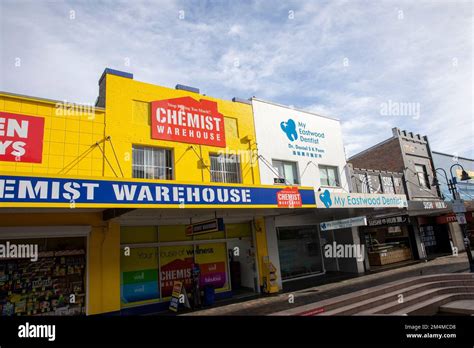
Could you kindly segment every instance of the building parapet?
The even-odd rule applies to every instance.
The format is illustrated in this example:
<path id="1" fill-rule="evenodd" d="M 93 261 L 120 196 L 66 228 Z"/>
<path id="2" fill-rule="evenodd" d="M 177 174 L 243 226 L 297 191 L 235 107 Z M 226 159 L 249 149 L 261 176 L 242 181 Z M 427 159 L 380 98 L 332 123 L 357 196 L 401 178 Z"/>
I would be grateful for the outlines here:
<path id="1" fill-rule="evenodd" d="M 352 192 L 363 193 L 385 194 L 389 193 L 394 194 L 405 194 L 406 192 L 404 185 L 404 176 L 402 172 L 397 172 L 378 170 L 359 168 L 353 168 L 350 164 L 349 168 L 352 187 Z"/>

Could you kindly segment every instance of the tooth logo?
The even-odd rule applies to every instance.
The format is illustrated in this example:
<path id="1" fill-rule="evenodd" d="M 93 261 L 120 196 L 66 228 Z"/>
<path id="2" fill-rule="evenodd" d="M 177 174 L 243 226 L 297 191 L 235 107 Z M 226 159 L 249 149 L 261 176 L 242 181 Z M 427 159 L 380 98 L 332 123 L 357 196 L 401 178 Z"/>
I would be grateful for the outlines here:
<path id="1" fill-rule="evenodd" d="M 326 208 L 330 208 L 332 206 L 332 202 L 329 190 L 325 190 L 324 192 L 319 195 L 320 200 L 322 201 Z"/>
<path id="2" fill-rule="evenodd" d="M 280 125 L 281 128 L 285 133 L 290 141 L 294 141 L 298 139 L 298 134 L 296 128 L 296 123 L 291 119 L 290 119 L 286 122 L 281 122 Z"/>

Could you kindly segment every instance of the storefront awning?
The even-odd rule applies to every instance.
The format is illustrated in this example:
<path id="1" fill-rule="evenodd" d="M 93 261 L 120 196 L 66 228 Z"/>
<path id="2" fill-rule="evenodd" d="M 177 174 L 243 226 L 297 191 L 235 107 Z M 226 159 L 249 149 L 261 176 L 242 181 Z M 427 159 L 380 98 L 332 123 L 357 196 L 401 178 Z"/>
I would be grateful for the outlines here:
<path id="1" fill-rule="evenodd" d="M 291 187 L 272 185 L 250 185 L 215 183 L 201 184 L 151 180 L 124 179 L 105 179 L 43 176 L 37 177 L 14 175 L 0 175 L 0 208 L 24 207 L 28 208 L 37 207 L 46 208 L 50 207 L 61 208 L 187 208 L 260 208 L 312 208 L 316 207 L 315 197 L 313 188 L 305 187 Z"/>

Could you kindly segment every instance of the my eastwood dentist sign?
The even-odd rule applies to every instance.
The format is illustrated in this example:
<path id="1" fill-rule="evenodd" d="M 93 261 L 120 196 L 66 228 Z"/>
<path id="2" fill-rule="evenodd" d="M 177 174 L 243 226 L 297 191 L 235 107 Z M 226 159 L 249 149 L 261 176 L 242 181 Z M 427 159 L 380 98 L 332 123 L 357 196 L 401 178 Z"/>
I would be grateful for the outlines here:
<path id="1" fill-rule="evenodd" d="M 281 207 L 281 195 L 282 187 L 265 186 L 241 186 L 201 185 L 191 184 L 139 182 L 108 180 L 93 180 L 39 177 L 5 176 L 0 174 L 0 207 L 25 206 L 36 207 L 40 206 L 69 207 L 73 204 L 78 207 L 97 206 L 102 208 L 113 207 L 136 207 L 149 208 L 164 207 L 168 208 L 187 207 L 207 207 L 211 206 L 243 208 L 273 208 Z M 299 188 L 298 193 L 301 204 L 294 204 L 293 207 L 315 207 L 314 191 L 310 188 Z"/>
<path id="2" fill-rule="evenodd" d="M 190 97 L 176 98 L 151 102 L 152 118 L 151 126 L 152 128 L 152 138 L 155 139 L 222 147 L 226 146 L 225 138 L 224 119 L 223 115 L 218 112 L 217 103 L 209 100 L 202 99 L 198 101 Z"/>
<path id="3" fill-rule="evenodd" d="M 323 208 L 406 208 L 408 205 L 406 196 L 398 194 L 372 194 L 350 193 L 331 192 L 327 189 L 322 192 L 316 192 L 318 207 Z"/>

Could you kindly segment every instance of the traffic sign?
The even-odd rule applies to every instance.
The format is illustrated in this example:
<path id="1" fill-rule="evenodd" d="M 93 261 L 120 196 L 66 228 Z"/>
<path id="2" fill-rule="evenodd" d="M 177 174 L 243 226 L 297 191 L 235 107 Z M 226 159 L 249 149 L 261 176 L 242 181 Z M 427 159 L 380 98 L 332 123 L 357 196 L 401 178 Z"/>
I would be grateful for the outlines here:
<path id="1" fill-rule="evenodd" d="M 464 213 L 466 212 L 466 208 L 464 205 L 464 201 L 460 199 L 458 199 L 453 201 L 453 212 L 456 213 Z"/>

